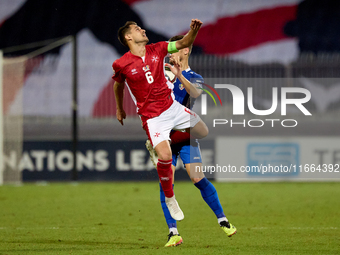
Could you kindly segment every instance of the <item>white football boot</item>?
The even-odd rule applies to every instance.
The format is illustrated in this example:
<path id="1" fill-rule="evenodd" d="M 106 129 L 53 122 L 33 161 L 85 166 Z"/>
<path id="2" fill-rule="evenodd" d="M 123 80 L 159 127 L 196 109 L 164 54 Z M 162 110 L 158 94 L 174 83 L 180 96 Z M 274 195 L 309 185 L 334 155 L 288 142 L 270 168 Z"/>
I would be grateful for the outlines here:
<path id="1" fill-rule="evenodd" d="M 176 221 L 180 221 L 184 219 L 184 215 L 177 202 L 174 194 L 174 196 L 170 198 L 166 197 L 165 198 L 165 202 L 172 218 L 176 220 Z"/>

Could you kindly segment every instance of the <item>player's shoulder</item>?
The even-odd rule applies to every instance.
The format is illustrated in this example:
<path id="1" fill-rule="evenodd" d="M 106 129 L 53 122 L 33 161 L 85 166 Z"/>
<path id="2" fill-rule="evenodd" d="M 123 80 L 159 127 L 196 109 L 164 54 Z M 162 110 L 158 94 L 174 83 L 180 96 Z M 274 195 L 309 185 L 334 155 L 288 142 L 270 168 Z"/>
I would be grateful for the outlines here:
<path id="1" fill-rule="evenodd" d="M 146 45 L 146 48 L 154 49 L 167 47 L 168 43 L 167 41 L 162 41 L 154 43 L 153 43 Z"/>
<path id="2" fill-rule="evenodd" d="M 201 79 L 203 80 L 203 77 L 199 74 L 195 72 L 189 68 L 186 70 L 185 70 L 188 77 L 192 78 Z"/>
<path id="3" fill-rule="evenodd" d="M 168 45 L 169 42 L 167 41 L 159 41 L 159 42 L 147 44 L 146 47 L 152 47 L 164 45 Z"/>
<path id="4" fill-rule="evenodd" d="M 203 77 L 199 74 L 190 69 L 189 73 L 191 77 L 196 78 L 202 78 L 203 80 Z"/>
<path id="5" fill-rule="evenodd" d="M 126 53 L 122 56 L 114 61 L 112 65 L 112 67 L 119 69 L 123 68 L 125 65 L 131 61 L 131 58 L 129 52 Z"/>

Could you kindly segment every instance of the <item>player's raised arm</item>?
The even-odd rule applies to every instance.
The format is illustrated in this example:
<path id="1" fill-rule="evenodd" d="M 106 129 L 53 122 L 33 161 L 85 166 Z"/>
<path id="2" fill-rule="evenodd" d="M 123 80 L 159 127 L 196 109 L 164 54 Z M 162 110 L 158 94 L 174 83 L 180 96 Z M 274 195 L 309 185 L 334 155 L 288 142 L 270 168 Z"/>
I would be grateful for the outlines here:
<path id="1" fill-rule="evenodd" d="M 189 32 L 180 40 L 176 41 L 176 48 L 179 50 L 188 47 L 193 44 L 197 34 L 203 23 L 200 20 L 196 19 L 192 19 L 191 21 L 190 28 Z"/>
<path id="2" fill-rule="evenodd" d="M 122 83 L 115 82 L 114 85 L 114 91 L 116 102 L 116 114 L 117 120 L 122 124 L 120 125 L 124 125 L 123 120 L 124 119 L 126 118 L 126 114 L 123 108 L 123 104 L 124 90 L 125 85 L 124 82 Z"/>

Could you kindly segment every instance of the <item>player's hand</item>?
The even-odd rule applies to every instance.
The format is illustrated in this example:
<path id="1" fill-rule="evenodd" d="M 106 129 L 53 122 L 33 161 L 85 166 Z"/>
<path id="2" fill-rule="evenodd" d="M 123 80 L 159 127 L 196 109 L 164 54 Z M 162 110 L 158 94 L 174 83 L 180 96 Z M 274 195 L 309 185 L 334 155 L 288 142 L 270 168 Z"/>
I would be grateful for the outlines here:
<path id="1" fill-rule="evenodd" d="M 117 120 L 122 124 L 120 125 L 124 125 L 123 120 L 124 119 L 126 119 L 126 114 L 124 110 L 118 110 L 117 108 L 116 114 Z"/>
<path id="2" fill-rule="evenodd" d="M 198 31 L 201 27 L 203 23 L 203 22 L 198 19 L 192 19 L 191 21 L 190 28 L 195 31 Z"/>
<path id="3" fill-rule="evenodd" d="M 182 73 L 182 63 L 180 61 L 179 56 L 177 57 L 171 57 L 171 63 L 174 65 L 171 65 L 167 63 L 165 63 L 165 66 L 169 67 L 172 73 L 177 77 L 179 77 Z"/>

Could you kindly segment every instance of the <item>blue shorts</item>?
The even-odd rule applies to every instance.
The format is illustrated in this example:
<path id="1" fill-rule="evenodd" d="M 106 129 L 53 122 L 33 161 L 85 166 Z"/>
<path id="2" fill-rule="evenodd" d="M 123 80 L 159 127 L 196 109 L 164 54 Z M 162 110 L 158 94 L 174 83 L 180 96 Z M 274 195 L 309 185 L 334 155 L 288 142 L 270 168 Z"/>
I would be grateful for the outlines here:
<path id="1" fill-rule="evenodd" d="M 192 163 L 202 163 L 202 159 L 201 154 L 199 143 L 196 141 L 191 141 L 191 144 L 189 141 L 185 143 L 174 144 L 176 145 L 171 145 L 172 153 L 172 165 L 176 166 L 177 162 L 178 156 L 180 156 L 184 164 L 184 165 Z"/>

